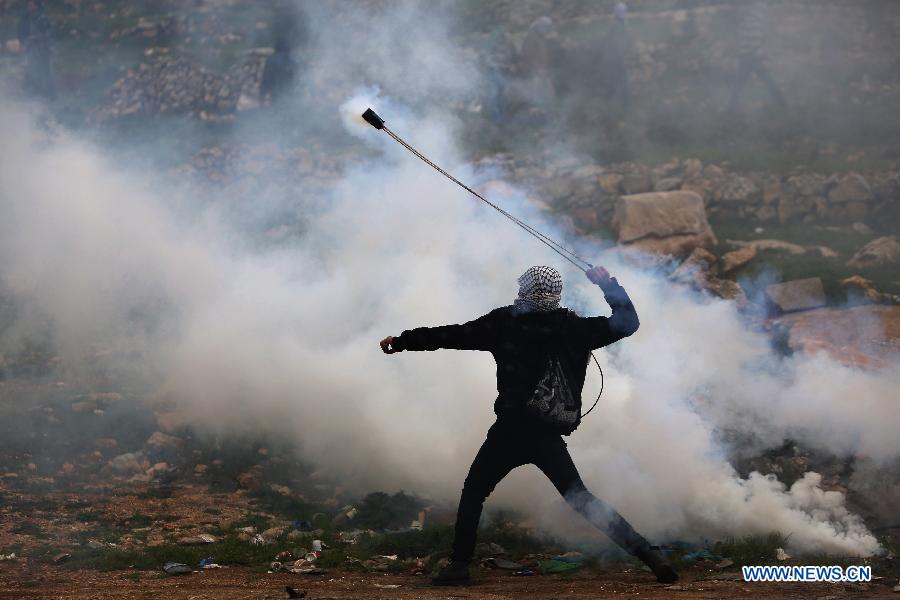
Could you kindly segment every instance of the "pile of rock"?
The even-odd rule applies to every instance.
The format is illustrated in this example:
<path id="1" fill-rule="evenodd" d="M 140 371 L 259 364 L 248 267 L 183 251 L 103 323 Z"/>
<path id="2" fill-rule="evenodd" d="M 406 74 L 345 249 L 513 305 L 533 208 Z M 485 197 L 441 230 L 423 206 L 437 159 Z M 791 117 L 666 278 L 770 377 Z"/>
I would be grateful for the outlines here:
<path id="1" fill-rule="evenodd" d="M 189 113 L 203 120 L 234 113 L 240 104 L 253 107 L 259 96 L 259 87 L 265 62 L 262 55 L 250 54 L 245 61 L 237 64 L 224 74 L 216 73 L 184 57 L 164 54 L 151 61 L 143 63 L 128 72 L 114 84 L 109 93 L 110 102 L 94 113 L 94 120 L 101 121 L 124 116 L 169 113 Z"/>
<path id="2" fill-rule="evenodd" d="M 652 192 L 691 191 L 699 195 L 709 218 L 745 219 L 757 223 L 849 223 L 874 219 L 891 213 L 900 195 L 900 172 L 847 173 L 830 175 L 811 173 L 778 176 L 770 174 L 729 172 L 717 165 L 704 165 L 697 159 L 674 160 L 653 168 L 640 163 L 630 162 L 602 166 L 568 159 L 544 164 L 514 163 L 509 172 L 519 181 L 525 182 L 550 206 L 573 216 L 575 226 L 581 233 L 611 226 L 616 204 L 620 196 Z"/>

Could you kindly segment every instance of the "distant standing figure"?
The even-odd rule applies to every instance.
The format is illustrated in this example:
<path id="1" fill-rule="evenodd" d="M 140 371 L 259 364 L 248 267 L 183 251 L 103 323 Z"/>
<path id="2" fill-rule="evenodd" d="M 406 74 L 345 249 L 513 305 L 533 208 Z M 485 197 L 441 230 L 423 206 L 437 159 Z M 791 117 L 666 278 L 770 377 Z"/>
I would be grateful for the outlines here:
<path id="1" fill-rule="evenodd" d="M 630 86 L 626 63 L 626 58 L 631 45 L 631 37 L 627 27 L 627 5 L 623 2 L 618 2 L 614 8 L 614 22 L 608 34 L 605 46 L 607 75 L 608 97 L 623 112 L 627 111 L 630 100 Z"/>
<path id="2" fill-rule="evenodd" d="M 28 0 L 25 12 L 19 20 L 18 29 L 18 38 L 25 54 L 25 73 L 24 84 L 25 90 L 29 93 L 52 100 L 57 95 L 51 72 L 51 26 L 45 12 L 43 0 Z"/>
<path id="3" fill-rule="evenodd" d="M 262 100 L 274 101 L 288 91 L 293 83 L 296 71 L 296 65 L 291 53 L 291 47 L 285 38 L 279 38 L 274 44 L 274 52 L 266 61 L 260 86 L 260 95 Z"/>
<path id="4" fill-rule="evenodd" d="M 750 0 L 746 5 L 742 5 L 738 10 L 737 49 L 738 65 L 728 109 L 733 113 L 737 107 L 743 89 L 750 77 L 755 74 L 767 87 L 773 99 L 780 108 L 785 108 L 786 104 L 783 94 L 772 77 L 767 67 L 766 36 L 768 25 L 768 8 L 766 0 Z"/>

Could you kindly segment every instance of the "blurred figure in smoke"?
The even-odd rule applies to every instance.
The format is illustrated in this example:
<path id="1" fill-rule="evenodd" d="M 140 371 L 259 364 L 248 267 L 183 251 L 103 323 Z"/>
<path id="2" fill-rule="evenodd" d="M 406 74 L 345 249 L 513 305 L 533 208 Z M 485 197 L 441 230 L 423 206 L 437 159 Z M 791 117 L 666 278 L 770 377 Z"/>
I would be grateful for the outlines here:
<path id="1" fill-rule="evenodd" d="M 519 293 L 514 303 L 465 324 L 407 330 L 397 337 L 390 336 L 379 342 L 384 353 L 446 349 L 491 351 L 497 364 L 497 396 L 494 407 L 497 419 L 471 465 L 460 499 L 450 564 L 431 581 L 436 585 L 462 585 L 469 582 L 469 563 L 473 556 L 478 525 L 485 500 L 512 468 L 533 463 L 545 474 L 573 508 L 623 548 L 647 564 L 662 583 L 679 579 L 674 570 L 618 512 L 588 492 L 559 433 L 572 433 L 580 421 L 580 402 L 573 404 L 581 395 L 591 350 L 606 346 L 633 334 L 640 326 L 636 311 L 625 290 L 600 266 L 586 271 L 587 278 L 601 288 L 612 311 L 611 317 L 581 317 L 561 305 L 562 279 L 557 270 L 547 266 L 531 267 L 518 279 Z M 560 408 L 562 398 L 573 402 L 562 428 L 534 414 L 532 404 L 541 402 Z"/>
<path id="2" fill-rule="evenodd" d="M 260 95 L 262 100 L 266 102 L 274 102 L 292 88 L 296 72 L 296 64 L 292 55 L 290 45 L 284 36 L 279 36 L 276 40 L 274 47 L 274 52 L 266 61 L 260 86 Z"/>
<path id="3" fill-rule="evenodd" d="M 28 0 L 25 12 L 20 19 L 18 26 L 18 38 L 26 57 L 24 84 L 26 92 L 52 100 L 57 96 L 51 72 L 51 26 L 45 12 L 43 0 Z"/>
<path id="4" fill-rule="evenodd" d="M 520 71 L 526 82 L 526 93 L 531 104 L 541 107 L 548 107 L 556 101 L 556 91 L 551 71 L 551 65 L 554 61 L 554 56 L 556 49 L 554 42 L 555 25 L 550 17 L 542 16 L 534 21 L 529 27 L 519 52 L 519 59 Z"/>
<path id="5" fill-rule="evenodd" d="M 624 115 L 627 111 L 630 100 L 630 87 L 628 74 L 626 66 L 626 58 L 631 48 L 631 37 L 627 25 L 627 7 L 624 2 L 618 2 L 614 8 L 614 22 L 607 35 L 605 46 L 607 95 L 612 104 Z"/>
<path id="6" fill-rule="evenodd" d="M 737 70 L 728 107 L 729 114 L 735 112 L 742 92 L 748 80 L 755 74 L 767 87 L 773 99 L 780 109 L 786 108 L 786 103 L 781 91 L 772 77 L 766 64 L 767 60 L 766 43 L 766 31 L 768 27 L 768 11 L 767 0 L 750 0 L 738 9 L 737 48 L 738 63 Z"/>

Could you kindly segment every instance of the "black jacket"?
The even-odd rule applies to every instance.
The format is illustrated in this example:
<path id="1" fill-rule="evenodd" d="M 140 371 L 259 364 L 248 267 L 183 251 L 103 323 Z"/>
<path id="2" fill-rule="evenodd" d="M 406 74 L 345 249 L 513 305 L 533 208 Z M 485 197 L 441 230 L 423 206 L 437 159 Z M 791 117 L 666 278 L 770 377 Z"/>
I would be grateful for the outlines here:
<path id="1" fill-rule="evenodd" d="M 626 292 L 613 277 L 603 287 L 606 300 L 612 309 L 611 317 L 581 317 L 565 308 L 547 312 L 518 313 L 513 306 L 502 307 L 466 324 L 407 330 L 393 339 L 392 346 L 395 350 L 430 351 L 440 349 L 481 350 L 491 352 L 497 364 L 497 381 L 498 395 L 493 409 L 498 417 L 506 419 L 527 419 L 523 410 L 524 404 L 534 391 L 552 352 L 559 356 L 575 397 L 580 399 L 591 350 L 606 346 L 632 334 L 638 329 L 639 323 L 635 309 Z"/>

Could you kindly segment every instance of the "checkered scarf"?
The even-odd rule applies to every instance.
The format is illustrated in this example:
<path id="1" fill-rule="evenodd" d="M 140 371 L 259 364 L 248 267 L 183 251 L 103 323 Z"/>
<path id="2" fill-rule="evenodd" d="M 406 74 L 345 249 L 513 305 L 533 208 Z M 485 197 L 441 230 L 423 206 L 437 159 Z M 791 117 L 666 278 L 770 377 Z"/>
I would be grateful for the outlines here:
<path id="1" fill-rule="evenodd" d="M 544 266 L 533 266 L 518 278 L 519 288 L 518 297 L 513 304 L 520 312 L 540 311 L 545 312 L 560 308 L 560 301 L 563 283 L 560 273 L 555 268 Z"/>

